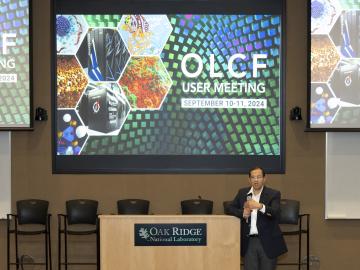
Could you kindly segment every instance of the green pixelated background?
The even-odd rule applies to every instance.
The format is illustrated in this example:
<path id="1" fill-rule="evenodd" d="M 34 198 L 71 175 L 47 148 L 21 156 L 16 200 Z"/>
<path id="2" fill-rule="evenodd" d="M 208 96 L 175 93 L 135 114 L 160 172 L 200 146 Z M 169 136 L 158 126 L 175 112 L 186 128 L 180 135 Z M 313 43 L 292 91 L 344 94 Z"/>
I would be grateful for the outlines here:
<path id="1" fill-rule="evenodd" d="M 339 2 L 342 8 L 346 10 L 348 10 L 352 9 L 352 10 L 356 9 L 360 9 L 360 4 L 359 0 L 340 0 Z"/>
<path id="2" fill-rule="evenodd" d="M 0 128 L 30 127 L 30 99 L 29 62 L 29 4 L 27 0 L 8 1 L 4 0 L 0 0 L 0 32 L 17 33 L 16 40 L 17 47 L 9 47 L 9 54 L 7 55 L 0 54 L 0 61 L 8 61 L 13 58 L 15 63 L 15 68 L 5 68 L 0 65 L 0 74 L 17 74 L 17 83 L 0 83 Z M 2 50 L 2 41 L 0 41 L 0 53 Z"/>
<path id="3" fill-rule="evenodd" d="M 89 27 L 107 27 L 116 28 L 121 19 L 121 15 L 85 15 L 84 17 L 88 23 Z"/>

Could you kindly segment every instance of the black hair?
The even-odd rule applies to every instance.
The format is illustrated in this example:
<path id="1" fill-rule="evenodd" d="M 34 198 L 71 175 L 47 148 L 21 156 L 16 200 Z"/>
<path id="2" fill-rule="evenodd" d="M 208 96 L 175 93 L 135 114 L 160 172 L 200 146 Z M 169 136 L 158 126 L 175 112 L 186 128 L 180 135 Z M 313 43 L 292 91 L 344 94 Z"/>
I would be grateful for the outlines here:
<path id="1" fill-rule="evenodd" d="M 248 173 L 249 177 L 251 177 L 251 172 L 258 169 L 262 171 L 262 175 L 264 178 L 266 174 L 264 169 L 261 167 L 257 166 L 252 168 L 251 168 Z"/>

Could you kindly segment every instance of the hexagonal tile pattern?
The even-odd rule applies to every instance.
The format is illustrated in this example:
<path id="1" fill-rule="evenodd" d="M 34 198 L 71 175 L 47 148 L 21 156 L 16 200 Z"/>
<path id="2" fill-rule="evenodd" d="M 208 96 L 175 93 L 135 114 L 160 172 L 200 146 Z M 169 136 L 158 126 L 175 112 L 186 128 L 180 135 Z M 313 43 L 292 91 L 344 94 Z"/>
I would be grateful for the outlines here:
<path id="1" fill-rule="evenodd" d="M 87 78 L 75 56 L 69 55 L 58 55 L 57 58 L 57 108 L 74 108 L 78 101 L 80 97 L 88 82 Z"/>
<path id="2" fill-rule="evenodd" d="M 117 83 L 89 83 L 76 108 L 83 122 L 88 129 L 88 134 L 91 136 L 101 136 L 105 135 L 110 136 L 118 135 L 127 117 L 130 110 L 130 105 Z"/>
<path id="3" fill-rule="evenodd" d="M 327 35 L 313 35 L 311 45 L 311 82 L 327 82 L 333 70 L 340 59 L 340 57 L 334 45 L 331 41 Z"/>
<path id="4" fill-rule="evenodd" d="M 339 104 L 343 107 L 351 107 L 356 105 L 360 105 L 360 93 L 359 89 L 360 79 L 360 59 L 342 59 L 339 63 L 331 77 L 329 81 L 329 84 L 337 98 L 339 98 Z"/>
<path id="5" fill-rule="evenodd" d="M 76 55 L 85 71 L 91 81 L 117 81 L 123 71 L 130 56 L 130 55 L 124 43 L 116 29 L 98 28 L 91 28 L 86 35 Z"/>
<path id="6" fill-rule="evenodd" d="M 121 20 L 118 26 L 118 29 L 121 35 L 131 54 L 139 56 L 156 55 L 160 54 L 164 46 L 172 31 L 172 27 L 166 15 L 124 15 Z"/>
<path id="7" fill-rule="evenodd" d="M 360 41 L 355 33 L 360 33 L 360 26 L 358 23 L 357 19 L 360 15 L 360 10 L 353 10 L 351 11 L 347 11 L 342 13 L 337 20 L 335 24 L 330 33 L 330 37 L 334 43 L 341 56 L 345 58 L 360 58 Z"/>
<path id="8" fill-rule="evenodd" d="M 311 0 L 311 34 L 328 34 L 342 10 L 338 0 Z"/>
<path id="9" fill-rule="evenodd" d="M 130 104 L 133 109 L 159 109 L 171 86 L 172 82 L 160 58 L 156 56 L 148 57 L 131 57 L 129 63 L 120 79 L 119 83 L 128 99 Z"/>
<path id="10" fill-rule="evenodd" d="M 75 54 L 88 30 L 88 26 L 83 16 L 79 15 L 56 15 L 56 40 L 57 54 Z"/>
<path id="11" fill-rule="evenodd" d="M 327 84 L 323 83 L 312 83 L 311 86 L 311 118 L 310 120 L 311 124 L 330 124 L 333 120 L 334 117 L 339 108 L 339 100 L 333 93 Z"/>
<path id="12" fill-rule="evenodd" d="M 79 118 L 75 110 L 70 110 L 64 109 L 66 110 L 57 110 L 57 155 L 79 155 L 82 149 L 85 144 L 88 137 L 86 127 L 82 123 Z"/>
<path id="13" fill-rule="evenodd" d="M 332 124 L 338 127 L 347 127 L 350 125 L 353 127 L 360 127 L 360 108 L 358 107 L 343 107 L 343 105 L 336 115 Z"/>

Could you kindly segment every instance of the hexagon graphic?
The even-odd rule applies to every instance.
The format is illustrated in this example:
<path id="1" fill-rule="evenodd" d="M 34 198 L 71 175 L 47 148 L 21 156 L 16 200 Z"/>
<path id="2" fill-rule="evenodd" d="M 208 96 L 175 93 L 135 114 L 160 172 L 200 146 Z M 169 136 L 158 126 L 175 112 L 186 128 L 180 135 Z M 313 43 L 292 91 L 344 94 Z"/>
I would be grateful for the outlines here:
<path id="1" fill-rule="evenodd" d="M 88 26 L 83 16 L 79 15 L 56 15 L 56 40 L 57 54 L 75 54 L 82 41 L 88 30 Z"/>
<path id="2" fill-rule="evenodd" d="M 335 95 L 339 100 L 338 104 L 342 107 L 354 107 L 360 105 L 360 93 L 359 89 L 360 81 L 360 59 L 342 59 L 339 63 L 334 71 L 329 81 L 329 85 L 333 91 Z"/>
<path id="3" fill-rule="evenodd" d="M 345 58 L 360 58 L 360 41 L 358 37 L 358 33 L 360 33 L 360 26 L 357 21 L 360 16 L 360 10 L 353 10 L 349 11 L 343 12 L 336 22 L 330 33 L 330 36 L 341 56 Z"/>
<path id="4" fill-rule="evenodd" d="M 77 56 L 85 72 L 91 81 L 112 81 L 114 82 L 118 80 L 125 67 L 130 55 L 124 43 L 116 29 L 100 28 L 93 28 L 88 31 L 77 53 Z"/>
<path id="5" fill-rule="evenodd" d="M 133 109 L 159 109 L 172 84 L 170 77 L 160 58 L 156 56 L 150 57 L 131 57 L 131 58 L 119 82 L 130 104 Z"/>
<path id="6" fill-rule="evenodd" d="M 311 82 L 327 82 L 333 70 L 340 59 L 340 57 L 334 45 L 327 35 L 313 35 L 311 39 Z"/>
<path id="7" fill-rule="evenodd" d="M 121 35 L 131 54 L 136 56 L 159 55 L 163 48 L 172 31 L 172 27 L 166 15 L 124 15 L 121 20 L 118 26 L 118 29 Z"/>
<path id="8" fill-rule="evenodd" d="M 328 34 L 342 10 L 338 0 L 311 0 L 311 34 Z"/>
<path id="9" fill-rule="evenodd" d="M 336 113 L 339 109 L 339 100 L 333 93 L 327 84 L 323 83 L 312 83 L 311 86 L 311 111 L 310 124 L 330 124 L 333 120 Z"/>
<path id="10" fill-rule="evenodd" d="M 75 56 L 69 55 L 58 55 L 57 58 L 57 108 L 74 108 L 80 97 L 88 82 L 87 78 L 82 69 Z"/>
<path id="11" fill-rule="evenodd" d="M 76 108 L 84 124 L 87 127 L 89 136 L 111 136 L 118 135 L 130 111 L 130 105 L 117 83 L 102 83 L 98 82 L 96 83 L 90 83 L 87 87 Z"/>
<path id="12" fill-rule="evenodd" d="M 82 149 L 85 144 L 88 137 L 86 127 L 82 123 L 79 118 L 75 110 L 71 109 L 70 110 L 66 109 L 65 110 L 59 109 L 61 110 L 57 110 L 57 155 L 79 155 Z"/>

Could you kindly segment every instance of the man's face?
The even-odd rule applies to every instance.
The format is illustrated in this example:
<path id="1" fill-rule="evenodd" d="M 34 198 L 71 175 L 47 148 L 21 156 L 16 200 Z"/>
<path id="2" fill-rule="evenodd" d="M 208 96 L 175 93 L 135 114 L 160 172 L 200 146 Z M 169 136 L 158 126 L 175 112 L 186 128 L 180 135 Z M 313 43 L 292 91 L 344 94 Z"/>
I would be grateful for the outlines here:
<path id="1" fill-rule="evenodd" d="M 263 177 L 263 174 L 261 169 L 256 169 L 252 171 L 251 171 L 249 180 L 250 184 L 253 188 L 254 190 L 259 191 L 264 186 L 266 179 L 267 178 Z"/>

